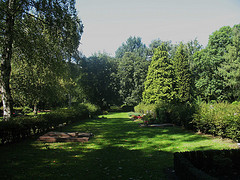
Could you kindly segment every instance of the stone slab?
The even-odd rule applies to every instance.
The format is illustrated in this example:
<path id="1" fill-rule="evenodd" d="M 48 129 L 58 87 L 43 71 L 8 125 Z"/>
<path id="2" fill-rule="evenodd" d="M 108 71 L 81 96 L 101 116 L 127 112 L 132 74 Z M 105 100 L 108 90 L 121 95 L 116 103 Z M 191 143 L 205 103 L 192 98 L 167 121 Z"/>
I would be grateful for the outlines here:
<path id="1" fill-rule="evenodd" d="M 161 127 L 159 128 L 164 127 L 172 127 L 175 125 L 170 123 L 165 123 L 163 124 L 147 124 L 149 125 L 144 124 L 140 124 L 140 127 Z"/>

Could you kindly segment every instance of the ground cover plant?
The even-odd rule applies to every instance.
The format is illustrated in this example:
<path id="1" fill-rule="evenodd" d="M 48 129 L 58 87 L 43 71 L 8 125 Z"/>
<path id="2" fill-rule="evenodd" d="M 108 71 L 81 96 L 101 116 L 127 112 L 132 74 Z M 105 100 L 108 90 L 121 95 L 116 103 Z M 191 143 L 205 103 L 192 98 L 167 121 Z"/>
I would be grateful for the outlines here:
<path id="1" fill-rule="evenodd" d="M 91 119 L 77 122 L 73 124 L 65 127 L 61 131 L 70 132 L 92 132 L 95 136 L 89 142 L 83 143 L 49 143 L 39 142 L 34 139 L 19 143 L 0 146 L 0 179 L 35 179 L 36 177 L 39 179 L 100 179 L 169 179 L 169 174 L 167 169 L 173 169 L 173 153 L 185 151 L 206 150 L 216 149 L 216 150 L 237 148 L 237 144 L 209 136 L 201 135 L 183 129 L 179 127 L 159 128 L 145 128 L 139 127 L 137 122 L 135 122 L 128 117 L 128 113 L 112 113 L 103 116 L 106 118 Z"/>

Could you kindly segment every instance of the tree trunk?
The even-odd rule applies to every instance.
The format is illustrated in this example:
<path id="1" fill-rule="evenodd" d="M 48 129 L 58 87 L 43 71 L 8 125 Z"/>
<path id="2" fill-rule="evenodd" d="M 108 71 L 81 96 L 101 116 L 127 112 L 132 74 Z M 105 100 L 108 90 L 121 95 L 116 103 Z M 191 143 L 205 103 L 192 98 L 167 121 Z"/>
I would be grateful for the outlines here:
<path id="1" fill-rule="evenodd" d="M 37 103 L 35 103 L 34 106 L 34 111 L 33 109 L 34 115 L 37 115 L 38 112 L 37 107 Z"/>
<path id="2" fill-rule="evenodd" d="M 8 121 L 11 117 L 12 113 L 12 100 L 11 93 L 9 85 L 11 70 L 12 47 L 13 43 L 13 37 L 14 17 L 14 12 L 13 7 L 14 9 L 15 0 L 9 0 L 7 9 L 6 13 L 6 27 L 4 37 L 4 43 L 2 56 L 1 65 L 1 89 L 2 93 L 3 111 L 3 119 Z"/>

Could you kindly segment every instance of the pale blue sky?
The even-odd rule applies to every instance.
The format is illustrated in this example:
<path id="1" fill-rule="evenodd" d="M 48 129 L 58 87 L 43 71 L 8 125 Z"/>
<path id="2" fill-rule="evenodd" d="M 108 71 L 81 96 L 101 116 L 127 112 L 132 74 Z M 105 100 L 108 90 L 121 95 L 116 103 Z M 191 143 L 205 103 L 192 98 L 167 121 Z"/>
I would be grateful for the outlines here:
<path id="1" fill-rule="evenodd" d="M 84 31 L 79 49 L 84 55 L 89 56 L 96 52 L 106 52 L 114 57 L 116 49 L 131 36 L 140 36 L 144 44 L 149 45 L 151 41 L 155 39 L 170 40 L 174 43 L 177 43 L 181 41 L 186 42 L 197 38 L 201 44 L 206 45 L 210 34 L 223 26 L 232 26 L 240 23 L 240 0 L 76 0 L 76 5 L 78 12 L 78 14 L 84 25 Z"/>

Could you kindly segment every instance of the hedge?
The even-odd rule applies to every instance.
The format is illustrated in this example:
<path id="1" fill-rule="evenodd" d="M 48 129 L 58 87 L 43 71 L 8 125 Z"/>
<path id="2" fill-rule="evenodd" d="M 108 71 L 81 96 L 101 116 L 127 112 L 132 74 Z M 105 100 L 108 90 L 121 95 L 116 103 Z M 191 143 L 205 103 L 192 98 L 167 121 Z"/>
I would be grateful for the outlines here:
<path id="1" fill-rule="evenodd" d="M 240 142 L 240 103 L 236 102 L 231 104 L 226 102 L 214 103 L 208 103 L 203 102 L 199 103 L 167 104 L 163 104 L 146 105 L 142 103 L 135 107 L 135 112 L 146 113 L 150 112 L 154 114 L 155 119 L 160 123 L 166 123 L 166 122 L 175 124 L 195 131 L 199 131 L 207 134 L 211 134 L 215 136 L 220 136 L 224 138 L 229 138 Z"/>
<path id="2" fill-rule="evenodd" d="M 232 104 L 223 102 L 221 103 L 215 103 L 211 104 L 205 103 L 201 103 L 198 108 L 195 114 L 194 114 L 192 122 L 196 129 L 204 133 L 213 134 L 213 135 L 220 136 L 226 138 L 230 138 L 234 140 L 240 140 L 240 104 L 238 103 L 234 103 Z"/>
<path id="3" fill-rule="evenodd" d="M 72 108 L 62 108 L 54 110 L 49 113 L 41 115 L 35 116 L 27 116 L 15 117 L 13 118 L 8 121 L 1 121 L 0 124 L 0 144 L 4 144 L 13 142 L 17 142 L 28 137 L 40 134 L 57 128 L 63 125 L 66 125 L 79 120 L 80 119 L 84 119 L 88 117 L 89 117 L 89 112 L 88 107 L 83 104 L 81 104 L 76 107 Z M 91 108 L 91 113 L 95 113 L 92 110 Z"/>

